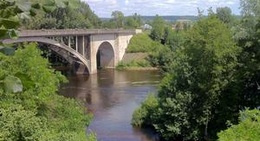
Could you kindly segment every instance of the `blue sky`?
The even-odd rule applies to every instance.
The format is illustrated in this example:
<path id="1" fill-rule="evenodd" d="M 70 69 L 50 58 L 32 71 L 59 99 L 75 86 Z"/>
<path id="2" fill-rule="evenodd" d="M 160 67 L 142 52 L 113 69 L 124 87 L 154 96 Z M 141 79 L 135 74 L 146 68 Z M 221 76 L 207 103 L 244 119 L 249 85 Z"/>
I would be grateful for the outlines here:
<path id="1" fill-rule="evenodd" d="M 96 14 L 100 17 L 111 17 L 112 10 L 113 11 L 118 10 L 123 12 L 125 16 L 131 15 L 135 13 L 137 13 L 141 15 L 150 15 L 152 16 L 157 14 L 162 16 L 165 15 L 197 15 L 197 8 L 200 8 L 202 10 L 207 11 L 208 8 L 212 7 L 214 11 L 217 7 L 222 7 L 227 6 L 231 8 L 234 15 L 235 14 L 239 14 L 240 12 L 239 6 L 240 0 L 83 0 L 81 1 L 86 1 L 94 12 Z"/>

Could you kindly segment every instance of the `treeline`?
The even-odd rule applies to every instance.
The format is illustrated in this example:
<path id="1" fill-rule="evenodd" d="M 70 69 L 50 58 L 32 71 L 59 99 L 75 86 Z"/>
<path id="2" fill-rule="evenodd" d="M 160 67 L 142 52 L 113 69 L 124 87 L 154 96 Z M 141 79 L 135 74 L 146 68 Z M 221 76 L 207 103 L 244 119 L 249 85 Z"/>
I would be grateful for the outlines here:
<path id="1" fill-rule="evenodd" d="M 98 16 L 94 14 L 87 3 L 85 2 L 80 1 L 75 7 L 71 7 L 61 6 L 54 9 L 47 13 L 43 10 L 39 10 L 35 11 L 36 16 L 22 20 L 22 26 L 19 28 L 30 29 L 59 29 L 80 28 L 98 28 L 100 27 L 102 22 L 101 21 L 98 17 Z M 45 3 L 41 0 L 38 0 L 39 3 Z"/>
<path id="2" fill-rule="evenodd" d="M 209 9 L 206 17 L 199 12 L 199 20 L 191 25 L 183 26 L 186 28 L 171 29 L 162 18 L 158 17 L 153 21 L 153 28 L 149 34 L 152 39 L 164 45 L 164 47 L 159 47 L 157 51 L 151 53 L 149 59 L 152 64 L 160 68 L 165 74 L 165 76 L 156 95 L 149 95 L 139 108 L 133 113 L 132 123 L 134 126 L 154 128 L 163 140 L 219 140 L 223 141 L 234 140 L 259 140 L 260 136 L 258 128 L 260 124 L 259 119 L 260 117 L 258 109 L 260 105 L 260 41 L 259 31 L 260 29 L 260 14 L 257 0 L 241 0 L 242 15 L 241 19 L 234 18 L 230 9 L 226 7 L 216 9 L 216 13 Z"/>
<path id="3" fill-rule="evenodd" d="M 43 10 L 39 10 L 35 11 L 36 16 L 29 19 L 28 18 L 24 19 L 22 19 L 21 24 L 22 24 L 20 28 L 23 29 L 73 29 L 78 28 L 82 29 L 105 28 L 110 28 L 114 29 L 118 28 L 131 29 L 139 28 L 142 26 L 143 22 L 140 16 L 141 15 L 136 14 L 136 13 L 131 16 L 129 16 L 125 17 L 123 13 L 120 11 L 115 11 L 111 13 L 111 19 L 107 20 L 102 20 L 92 11 L 87 3 L 81 1 L 79 5 L 75 8 L 67 7 L 61 6 L 63 7 L 59 7 L 52 11 L 47 13 Z M 41 2 L 41 0 L 37 1 Z"/>

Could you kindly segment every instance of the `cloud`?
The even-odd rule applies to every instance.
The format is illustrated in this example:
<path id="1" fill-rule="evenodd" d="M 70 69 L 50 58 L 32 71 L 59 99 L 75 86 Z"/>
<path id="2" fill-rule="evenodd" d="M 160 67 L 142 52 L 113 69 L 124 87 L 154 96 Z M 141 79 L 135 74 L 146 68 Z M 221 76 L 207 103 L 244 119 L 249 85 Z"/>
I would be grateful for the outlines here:
<path id="1" fill-rule="evenodd" d="M 128 5 L 129 4 L 129 0 L 125 0 L 125 5 Z"/>
<path id="2" fill-rule="evenodd" d="M 235 14 L 239 14 L 239 0 L 83 0 L 86 1 L 99 17 L 110 17 L 112 12 L 113 11 L 117 10 L 121 11 L 126 15 L 130 15 L 134 13 L 137 13 L 143 15 L 157 15 L 155 14 L 164 15 L 197 15 L 197 8 L 207 11 L 211 6 L 214 10 L 217 7 L 222 7 L 227 6 L 231 8 Z"/>

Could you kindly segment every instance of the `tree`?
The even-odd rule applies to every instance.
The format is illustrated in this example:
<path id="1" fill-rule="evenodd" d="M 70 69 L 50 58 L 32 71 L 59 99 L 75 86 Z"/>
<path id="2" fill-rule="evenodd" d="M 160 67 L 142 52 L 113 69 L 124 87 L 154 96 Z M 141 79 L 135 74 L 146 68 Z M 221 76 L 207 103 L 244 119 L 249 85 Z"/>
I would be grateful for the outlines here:
<path id="1" fill-rule="evenodd" d="M 131 28 L 135 29 L 141 26 L 142 23 L 140 15 L 139 16 L 136 12 L 134 15 L 126 17 L 126 21 L 125 26 L 127 28 Z"/>
<path id="2" fill-rule="evenodd" d="M 232 12 L 230 8 L 228 7 L 220 7 L 216 9 L 216 14 L 219 19 L 223 22 L 227 24 L 230 24 L 232 20 Z"/>
<path id="3" fill-rule="evenodd" d="M 241 22 L 236 29 L 237 33 L 236 31 L 235 37 L 238 41 L 240 39 L 253 38 L 254 35 L 256 31 L 254 29 L 257 23 L 257 21 L 260 17 L 260 1 L 256 0 L 240 0 L 241 14 L 242 18 Z"/>
<path id="4" fill-rule="evenodd" d="M 207 139 L 217 134 L 215 132 L 208 132 L 214 129 L 213 126 L 215 122 L 213 119 L 216 106 L 218 105 L 220 96 L 224 94 L 224 91 L 227 87 L 229 83 L 233 82 L 234 78 L 234 70 L 237 65 L 237 56 L 240 50 L 235 44 L 232 38 L 231 33 L 227 27 L 213 15 L 209 16 L 210 17 L 200 19 L 185 35 L 185 39 L 182 45 L 173 52 L 172 63 L 167 66 L 170 66 L 168 74 L 161 83 L 158 93 L 158 107 L 152 114 L 152 124 L 165 140 L 202 140 L 203 138 Z"/>
<path id="5" fill-rule="evenodd" d="M 100 19 L 92 12 L 88 4 L 84 2 L 80 2 L 80 5 L 77 7 L 59 7 L 52 11 L 53 12 L 46 13 L 42 11 L 38 11 L 37 16 L 29 20 L 24 20 L 23 23 L 22 28 L 31 29 L 50 29 L 54 28 L 58 29 L 73 28 L 90 28 L 99 27 L 101 23 Z"/>
<path id="6" fill-rule="evenodd" d="M 150 35 L 151 38 L 156 41 L 160 41 L 164 39 L 165 25 L 166 25 L 164 19 L 159 16 L 157 14 L 155 18 L 152 22 L 152 29 Z"/>
<path id="7" fill-rule="evenodd" d="M 112 17 L 116 24 L 117 28 L 123 28 L 124 24 L 124 14 L 120 11 L 113 11 L 111 17 L 112 15 Z"/>
<path id="8" fill-rule="evenodd" d="M 259 44 L 260 35 L 259 31 L 260 27 L 260 12 L 259 10 L 260 6 L 260 2 L 256 0 L 241 0 L 242 16 L 242 20 L 240 26 L 241 31 L 236 34 L 236 38 L 240 47 L 241 47 L 242 51 L 239 56 L 239 62 L 240 64 L 237 70 L 237 80 L 236 89 L 238 89 L 239 99 L 239 106 L 244 107 L 257 108 L 260 103 L 260 96 L 259 98 L 260 90 L 259 86 L 260 82 L 260 68 L 256 66 L 260 66 L 260 52 L 259 48 L 260 42 Z"/>

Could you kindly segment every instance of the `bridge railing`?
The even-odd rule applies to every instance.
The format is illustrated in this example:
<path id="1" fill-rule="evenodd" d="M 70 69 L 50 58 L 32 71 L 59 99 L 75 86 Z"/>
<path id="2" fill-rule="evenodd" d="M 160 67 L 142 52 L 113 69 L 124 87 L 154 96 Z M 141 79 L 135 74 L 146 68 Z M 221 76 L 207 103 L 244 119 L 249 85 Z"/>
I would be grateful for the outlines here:
<path id="1" fill-rule="evenodd" d="M 47 37 L 54 36 L 76 36 L 85 35 L 102 34 L 135 34 L 140 33 L 140 30 L 130 30 L 112 29 L 43 29 L 41 30 L 22 30 L 19 32 L 19 36 L 22 37 L 40 37 L 38 36 L 44 37 L 49 36 Z"/>

